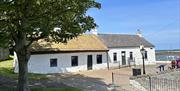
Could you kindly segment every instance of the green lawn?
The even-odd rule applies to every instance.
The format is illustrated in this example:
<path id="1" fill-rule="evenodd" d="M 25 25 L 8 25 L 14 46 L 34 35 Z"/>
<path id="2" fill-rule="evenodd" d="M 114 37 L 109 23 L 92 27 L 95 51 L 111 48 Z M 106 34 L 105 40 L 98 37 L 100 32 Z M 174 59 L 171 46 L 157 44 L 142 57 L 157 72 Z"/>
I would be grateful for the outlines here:
<path id="1" fill-rule="evenodd" d="M 18 78 L 18 74 L 14 73 L 13 70 L 13 56 L 11 56 L 9 60 L 1 61 L 0 59 L 0 76 L 8 77 L 16 79 Z M 76 88 L 72 88 L 71 87 L 67 88 L 40 88 L 32 89 L 32 91 L 83 91 L 81 90 Z M 28 77 L 30 80 L 48 80 L 48 76 L 47 78 L 46 75 L 38 74 L 30 74 L 29 72 Z M 16 91 L 15 89 L 11 88 L 0 88 L 0 91 Z"/>
<path id="2" fill-rule="evenodd" d="M 32 89 L 32 91 L 82 91 L 82 90 L 75 88 L 34 88 L 36 89 Z M 0 88 L 0 91 L 17 91 L 15 89 L 9 88 Z"/>
<path id="3" fill-rule="evenodd" d="M 0 76 L 13 77 L 13 78 L 17 77 L 17 74 L 14 74 L 13 71 L 13 57 L 11 56 L 9 60 L 1 61 L 0 62 Z"/>
<path id="4" fill-rule="evenodd" d="M 0 76 L 10 77 L 13 78 L 17 79 L 18 75 L 19 74 L 14 73 L 13 70 L 13 55 L 12 57 L 11 55 L 9 60 L 1 61 L 0 62 Z M 47 75 L 37 74 L 30 74 L 29 72 L 28 77 L 30 79 L 35 79 L 33 80 L 42 79 L 49 79 L 45 76 Z"/>

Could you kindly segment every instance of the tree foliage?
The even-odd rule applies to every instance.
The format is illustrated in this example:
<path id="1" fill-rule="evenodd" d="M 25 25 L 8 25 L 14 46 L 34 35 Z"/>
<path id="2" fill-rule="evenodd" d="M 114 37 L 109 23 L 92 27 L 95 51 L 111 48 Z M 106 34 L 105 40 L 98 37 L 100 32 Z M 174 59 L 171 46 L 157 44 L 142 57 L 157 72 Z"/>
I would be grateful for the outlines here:
<path id="1" fill-rule="evenodd" d="M 1 0 L 0 3 L 0 34 L 1 40 L 0 38 L 1 43 L 9 43 L 13 45 L 13 43 L 19 39 L 18 37 L 20 37 L 21 33 L 23 34 L 27 41 L 26 43 L 27 47 L 34 41 L 35 41 L 42 38 L 50 37 L 54 40 L 52 41 L 62 42 L 66 42 L 66 40 L 76 36 L 82 33 L 95 27 L 96 25 L 93 18 L 89 16 L 86 15 L 87 10 L 90 8 L 100 8 L 100 4 L 96 2 L 93 0 Z M 54 31 L 54 27 L 59 27 L 59 31 Z"/>
<path id="2" fill-rule="evenodd" d="M 18 91 L 31 91 L 28 87 L 27 73 L 28 69 L 27 64 L 30 57 L 30 53 L 29 48 L 32 43 L 37 40 L 45 38 L 50 38 L 52 42 L 53 41 L 58 42 L 65 42 L 70 39 L 77 36 L 82 33 L 86 32 L 86 31 L 96 27 L 96 23 L 95 25 L 94 20 L 91 16 L 86 15 L 87 10 L 91 8 L 100 8 L 100 4 L 96 2 L 93 0 L 0 0 L 0 46 L 11 46 L 17 54 L 19 70 L 18 85 Z M 59 28 L 57 29 L 59 30 L 54 30 L 55 27 Z"/>

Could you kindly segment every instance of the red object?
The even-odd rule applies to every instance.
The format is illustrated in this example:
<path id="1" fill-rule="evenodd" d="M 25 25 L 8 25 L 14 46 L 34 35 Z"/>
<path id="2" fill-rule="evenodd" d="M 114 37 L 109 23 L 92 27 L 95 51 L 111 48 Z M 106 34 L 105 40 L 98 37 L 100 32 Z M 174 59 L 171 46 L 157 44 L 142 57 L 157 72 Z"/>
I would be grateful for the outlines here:
<path id="1" fill-rule="evenodd" d="M 180 62 L 179 63 L 178 61 L 177 66 L 180 67 Z"/>
<path id="2" fill-rule="evenodd" d="M 177 58 L 176 61 L 180 61 L 180 58 Z"/>
<path id="3" fill-rule="evenodd" d="M 170 63 L 175 65 L 177 63 L 174 61 L 170 61 L 172 62 Z"/>

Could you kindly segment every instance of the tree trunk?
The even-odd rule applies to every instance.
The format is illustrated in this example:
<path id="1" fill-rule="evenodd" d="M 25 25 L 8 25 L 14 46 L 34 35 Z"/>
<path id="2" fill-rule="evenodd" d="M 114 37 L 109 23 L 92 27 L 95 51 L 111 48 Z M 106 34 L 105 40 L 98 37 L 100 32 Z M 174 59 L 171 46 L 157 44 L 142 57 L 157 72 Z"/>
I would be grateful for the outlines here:
<path id="1" fill-rule="evenodd" d="M 19 36 L 18 34 L 19 37 L 17 41 L 15 41 L 15 48 L 14 48 L 17 55 L 19 70 L 18 83 L 17 87 L 18 91 L 30 91 L 30 88 L 28 86 L 28 61 L 30 57 L 30 52 L 26 46 L 26 37 L 24 33 L 23 32 L 19 32 Z"/>
<path id="2" fill-rule="evenodd" d="M 19 69 L 18 84 L 17 89 L 18 87 L 18 91 L 30 91 L 30 88 L 28 86 L 28 62 L 30 54 L 28 53 L 27 53 L 26 49 L 23 49 L 18 52 L 17 53 L 18 63 Z"/>

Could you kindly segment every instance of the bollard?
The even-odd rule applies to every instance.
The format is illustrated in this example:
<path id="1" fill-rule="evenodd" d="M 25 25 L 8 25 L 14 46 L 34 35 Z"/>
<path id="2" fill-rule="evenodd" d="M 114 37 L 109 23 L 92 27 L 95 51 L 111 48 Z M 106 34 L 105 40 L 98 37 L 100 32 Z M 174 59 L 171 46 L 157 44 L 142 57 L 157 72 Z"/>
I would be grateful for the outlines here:
<path id="1" fill-rule="evenodd" d="M 112 71 L 112 83 L 114 86 L 114 73 Z"/>
<path id="2" fill-rule="evenodd" d="M 149 81 L 150 91 L 151 91 L 151 86 L 152 88 L 151 83 L 151 77 L 149 75 Z"/>

